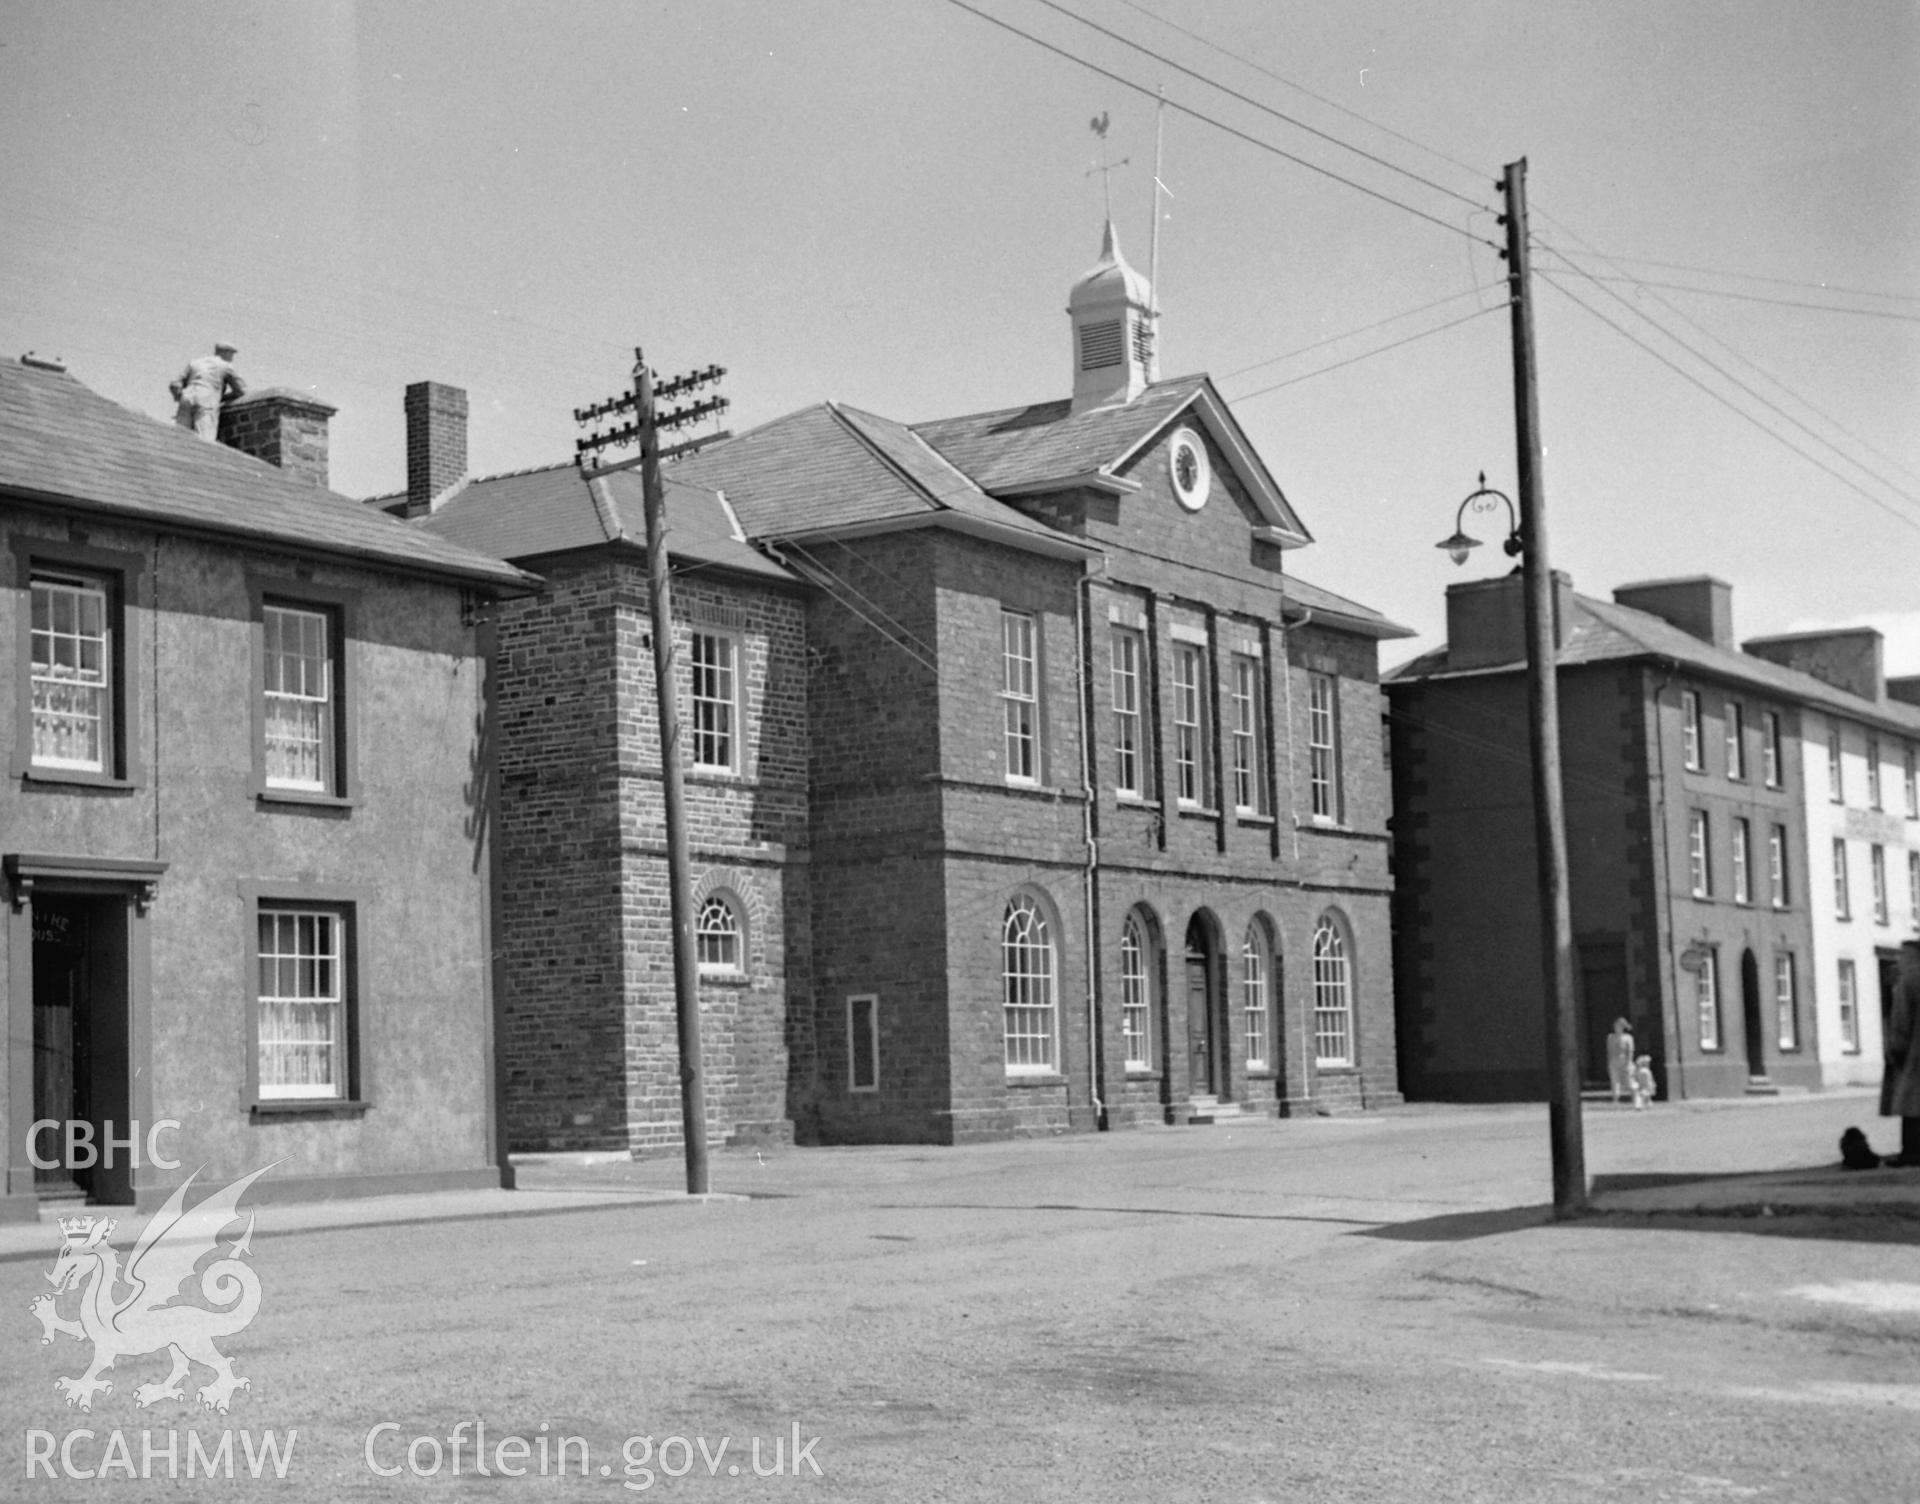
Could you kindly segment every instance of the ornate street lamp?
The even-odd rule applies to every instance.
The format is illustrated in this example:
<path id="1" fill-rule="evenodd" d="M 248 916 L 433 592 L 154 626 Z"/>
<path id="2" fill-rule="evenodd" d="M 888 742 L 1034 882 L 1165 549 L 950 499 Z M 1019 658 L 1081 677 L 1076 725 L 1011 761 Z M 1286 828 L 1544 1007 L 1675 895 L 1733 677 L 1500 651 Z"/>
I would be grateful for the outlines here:
<path id="1" fill-rule="evenodd" d="M 1508 514 L 1509 532 L 1502 546 L 1509 557 L 1519 557 L 1525 548 L 1524 537 L 1513 501 L 1503 492 L 1487 486 L 1485 473 L 1480 471 L 1477 489 L 1464 498 L 1457 513 L 1455 533 L 1435 545 L 1446 551 L 1455 565 L 1464 564 L 1471 550 L 1479 546 L 1481 541 L 1464 532 L 1464 516 L 1471 510 L 1477 514 L 1497 512 L 1494 502 L 1504 503 Z"/>

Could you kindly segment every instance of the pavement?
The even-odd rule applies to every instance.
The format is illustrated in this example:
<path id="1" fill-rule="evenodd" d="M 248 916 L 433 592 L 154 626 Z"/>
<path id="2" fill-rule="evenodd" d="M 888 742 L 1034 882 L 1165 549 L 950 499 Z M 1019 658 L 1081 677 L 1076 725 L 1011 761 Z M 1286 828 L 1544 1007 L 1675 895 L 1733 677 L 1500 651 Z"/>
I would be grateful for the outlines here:
<path id="1" fill-rule="evenodd" d="M 1853 1172 L 1837 1166 L 1739 1174 L 1698 1175 L 1681 1172 L 1594 1176 L 1590 1192 L 1590 1207 L 1596 1214 L 1719 1217 L 1763 1216 L 1894 1217 L 1920 1220 L 1920 1166 Z"/>
<path id="2" fill-rule="evenodd" d="M 265 1226 L 257 1227 L 257 1238 L 323 1230 L 548 1215 L 647 1202 L 682 1202 L 701 1199 L 744 1199 L 736 1197 L 690 1198 L 684 1193 L 656 1187 L 611 1185 L 518 1190 L 488 1189 L 400 1194 L 324 1201 L 268 1204 Z M 55 1225 L 60 1217 L 84 1214 L 113 1217 L 119 1224 L 106 1241 L 116 1248 L 131 1248 L 148 1219 L 128 1207 L 80 1207 L 68 1202 L 44 1208 L 39 1221 L 0 1224 L 0 1262 L 51 1258 L 60 1242 Z"/>
<path id="3" fill-rule="evenodd" d="M 684 1166 L 678 1153 L 634 1159 L 619 1153 L 529 1154 L 513 1158 L 518 1187 L 403 1194 L 272 1205 L 258 1237 L 327 1230 L 553 1215 L 642 1204 L 747 1200 L 766 1195 L 828 1193 L 850 1173 L 866 1178 L 895 1158 L 910 1177 L 929 1152 L 927 1146 L 862 1146 L 854 1148 L 716 1150 L 712 1156 L 713 1183 L 743 1187 L 691 1198 L 684 1190 Z M 1588 1142 L 1602 1142 L 1613 1126 L 1654 1129 L 1676 1142 L 1655 1156 L 1662 1167 L 1590 1173 L 1589 1213 L 1601 1217 L 1688 1218 L 1815 1218 L 1913 1222 L 1920 1234 L 1920 1167 L 1845 1171 L 1837 1160 L 1777 1167 L 1673 1168 L 1685 1159 L 1686 1121 L 1703 1113 L 1756 1112 L 1817 1118 L 1824 1126 L 1850 1114 L 1884 1141 L 1891 1125 L 1874 1119 L 1874 1092 L 1844 1089 L 1805 1096 L 1659 1104 L 1640 1117 L 1590 1102 L 1585 1109 Z M 57 1246 L 56 1219 L 82 1210 L 66 1203 L 44 1209 L 39 1222 L 0 1224 L 0 1263 L 51 1257 Z M 1468 1106 L 1413 1104 L 1334 1120 L 1353 1128 L 1431 1117 L 1468 1118 L 1533 1110 L 1520 1105 Z M 147 1220 L 128 1208 L 85 1208 L 120 1220 L 108 1243 L 131 1248 Z M 778 1165 L 778 1191 L 759 1190 L 754 1171 Z M 1264 1125 L 1284 1136 L 1294 1124 L 1284 1120 Z"/>

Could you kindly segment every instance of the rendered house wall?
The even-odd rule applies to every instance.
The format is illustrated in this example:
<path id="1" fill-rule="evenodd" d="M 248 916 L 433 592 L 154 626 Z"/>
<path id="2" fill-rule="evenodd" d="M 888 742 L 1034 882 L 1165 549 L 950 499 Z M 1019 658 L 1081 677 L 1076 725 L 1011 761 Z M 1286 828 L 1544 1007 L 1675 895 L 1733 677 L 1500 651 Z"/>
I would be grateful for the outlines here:
<path id="1" fill-rule="evenodd" d="M 0 607 L 0 700 L 10 708 L 0 736 L 18 742 L 24 587 L 13 559 L 83 547 L 141 561 L 123 616 L 128 787 L 90 787 L 15 775 L 0 794 L 4 851 L 96 862 L 164 862 L 150 905 L 126 908 L 141 970 L 133 990 L 134 1106 L 147 1120 L 176 1119 L 182 1164 L 229 1178 L 281 1159 L 258 1194 L 307 1195 L 500 1181 L 492 1135 L 484 671 L 458 588 L 374 569 L 296 560 L 265 546 L 245 548 L 9 507 L 0 512 L 0 551 L 9 565 Z M 248 1012 L 256 1007 L 255 904 L 259 896 L 347 902 L 361 988 L 350 1004 L 360 1033 L 360 1111 L 316 1103 L 303 1110 L 255 1110 L 248 1095 Z M 350 599 L 343 702 L 352 727 L 346 801 L 305 803 L 257 797 L 253 727 L 258 678 L 254 600 L 261 589 L 290 598 Z M 0 968 L 11 993 L 30 984 L 31 908 L 17 889 Z M 141 1168 L 132 1187 L 145 1205 L 185 1173 Z M 31 1104 L 13 1089 L 1 1109 L 23 1134 Z M 12 1032 L 17 1050 L 31 1047 L 32 1030 Z M 6 762 L 16 768 L 24 749 L 9 744 Z"/>

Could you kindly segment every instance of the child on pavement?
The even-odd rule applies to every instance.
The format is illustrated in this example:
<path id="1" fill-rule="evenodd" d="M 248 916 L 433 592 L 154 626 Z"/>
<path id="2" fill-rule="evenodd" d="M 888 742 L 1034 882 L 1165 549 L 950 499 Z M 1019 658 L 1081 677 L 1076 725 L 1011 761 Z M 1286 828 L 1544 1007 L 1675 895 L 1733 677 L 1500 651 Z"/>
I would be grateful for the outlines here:
<path id="1" fill-rule="evenodd" d="M 1635 1060 L 1632 1078 L 1633 1106 L 1635 1110 L 1644 1110 L 1653 1097 L 1656 1089 L 1651 1065 L 1651 1055 L 1641 1053 Z"/>

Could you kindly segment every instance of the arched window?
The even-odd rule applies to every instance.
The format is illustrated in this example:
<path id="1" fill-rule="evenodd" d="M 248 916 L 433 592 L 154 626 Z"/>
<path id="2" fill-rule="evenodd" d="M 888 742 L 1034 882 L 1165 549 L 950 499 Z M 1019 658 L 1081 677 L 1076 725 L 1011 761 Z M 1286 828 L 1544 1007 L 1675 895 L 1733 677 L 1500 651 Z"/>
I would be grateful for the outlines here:
<path id="1" fill-rule="evenodd" d="M 1130 915 L 1126 921 L 1121 942 L 1122 1022 L 1125 1067 L 1129 1070 L 1148 1070 L 1152 1068 L 1150 993 L 1148 974 L 1148 949 L 1137 918 Z"/>
<path id="2" fill-rule="evenodd" d="M 1023 894 L 1009 902 L 1003 926 L 1003 1000 L 1006 1068 L 1011 1073 L 1051 1072 L 1055 1067 L 1054 953 L 1047 920 L 1034 898 Z"/>
<path id="3" fill-rule="evenodd" d="M 1272 1032 L 1270 1014 L 1268 948 L 1262 925 L 1256 919 L 1247 929 L 1242 948 L 1242 1004 L 1246 1051 L 1246 1065 L 1249 1070 L 1267 1069 L 1272 1065 L 1270 1043 Z"/>
<path id="4" fill-rule="evenodd" d="M 738 915 L 726 898 L 717 893 L 706 897 L 696 922 L 696 950 L 699 972 L 713 974 L 738 974 L 743 970 L 742 937 Z"/>
<path id="5" fill-rule="evenodd" d="M 1324 1065 L 1353 1065 L 1352 988 L 1348 946 L 1344 933 L 1331 914 L 1321 916 L 1313 935 L 1312 954 L 1314 989 L 1314 1033 L 1317 1064 Z"/>

